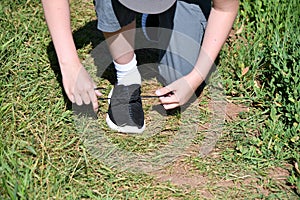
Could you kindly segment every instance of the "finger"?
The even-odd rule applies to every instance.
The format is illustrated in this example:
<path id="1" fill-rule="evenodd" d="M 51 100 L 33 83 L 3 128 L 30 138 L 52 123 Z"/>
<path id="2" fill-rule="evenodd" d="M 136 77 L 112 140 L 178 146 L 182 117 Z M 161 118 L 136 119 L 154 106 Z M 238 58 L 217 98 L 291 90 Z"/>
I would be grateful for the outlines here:
<path id="1" fill-rule="evenodd" d="M 166 110 L 175 108 L 181 105 L 178 103 L 174 103 L 172 104 L 165 104 L 163 105 Z"/>
<path id="2" fill-rule="evenodd" d="M 157 96 L 165 95 L 166 94 L 171 92 L 172 91 L 171 88 L 170 89 L 167 85 L 166 87 L 161 88 L 157 90 L 155 91 L 157 92 L 155 92 Z"/>
<path id="3" fill-rule="evenodd" d="M 75 99 L 74 95 L 69 95 L 71 94 L 68 95 L 67 93 L 67 95 L 69 99 L 72 103 L 75 103 Z"/>
<path id="4" fill-rule="evenodd" d="M 75 96 L 74 94 L 75 102 L 76 104 L 80 106 L 83 104 L 82 100 L 80 96 L 81 95 L 76 94 Z"/>
<path id="5" fill-rule="evenodd" d="M 161 103 L 164 104 L 180 103 L 179 102 L 179 101 L 175 94 L 172 94 L 172 95 L 164 97 L 161 97 L 159 98 Z"/>
<path id="6" fill-rule="evenodd" d="M 93 82 L 94 92 L 96 95 L 96 96 L 100 97 L 98 96 L 102 96 L 102 94 L 97 88 L 96 84 Z M 89 93 L 89 94 L 91 98 L 92 91 L 87 92 Z"/>
<path id="7" fill-rule="evenodd" d="M 98 110 L 98 106 L 99 108 L 97 99 L 96 94 L 97 96 L 96 92 L 92 91 L 94 90 L 89 90 L 88 93 L 90 100 L 91 100 L 94 111 L 97 112 Z"/>
<path id="8" fill-rule="evenodd" d="M 86 103 L 86 105 L 89 104 L 90 104 L 91 100 L 90 102 L 90 98 L 88 94 L 88 93 L 85 92 L 81 94 L 81 97 L 85 105 Z"/>
<path id="9" fill-rule="evenodd" d="M 69 100 L 73 103 L 75 103 L 75 99 L 72 93 L 67 90 L 65 90 L 65 92 Z"/>
<path id="10" fill-rule="evenodd" d="M 102 94 L 99 90 L 95 90 L 95 92 L 94 93 L 98 96 L 102 96 Z"/>

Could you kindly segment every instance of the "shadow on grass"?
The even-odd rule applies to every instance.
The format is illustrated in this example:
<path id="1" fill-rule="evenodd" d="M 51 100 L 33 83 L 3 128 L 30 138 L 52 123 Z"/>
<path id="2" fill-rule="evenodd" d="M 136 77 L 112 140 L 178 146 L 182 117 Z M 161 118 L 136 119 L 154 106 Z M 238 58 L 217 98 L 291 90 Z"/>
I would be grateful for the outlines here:
<path id="1" fill-rule="evenodd" d="M 65 92 L 62 81 L 62 76 L 58 60 L 53 43 L 51 41 L 47 47 L 47 50 L 48 58 L 50 62 L 51 68 L 55 74 L 57 81 L 60 85 L 61 89 L 67 109 L 69 110 L 73 110 L 71 107 L 76 106 L 75 110 L 82 114 L 88 114 L 89 116 L 96 117 L 96 115 L 93 111 L 92 106 L 91 104 L 87 105 L 77 106 L 71 102 L 68 98 Z M 103 41 L 104 41 L 104 37 L 102 33 L 102 32 L 97 29 L 97 22 L 96 20 L 88 22 L 85 26 L 84 26 L 74 32 L 73 31 L 73 36 L 76 47 L 77 50 L 82 48 L 86 46 L 87 45 L 91 44 L 93 49 Z M 107 74 L 112 74 L 112 71 L 110 67 L 107 71 L 107 72 L 103 73 L 102 77 L 105 78 L 109 79 L 114 76 L 109 75 Z M 114 80 L 110 80 L 111 83 Z"/>

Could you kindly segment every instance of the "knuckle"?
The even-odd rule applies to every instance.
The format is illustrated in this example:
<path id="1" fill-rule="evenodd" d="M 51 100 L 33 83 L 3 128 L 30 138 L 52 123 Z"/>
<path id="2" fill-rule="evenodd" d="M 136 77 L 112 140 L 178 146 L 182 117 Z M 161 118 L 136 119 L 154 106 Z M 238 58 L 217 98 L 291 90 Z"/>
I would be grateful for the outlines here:
<path id="1" fill-rule="evenodd" d="M 89 90 L 93 90 L 94 88 L 92 84 L 88 84 L 87 89 Z"/>
<path id="2" fill-rule="evenodd" d="M 84 90 L 82 88 L 78 88 L 77 91 L 79 94 L 82 94 Z"/>

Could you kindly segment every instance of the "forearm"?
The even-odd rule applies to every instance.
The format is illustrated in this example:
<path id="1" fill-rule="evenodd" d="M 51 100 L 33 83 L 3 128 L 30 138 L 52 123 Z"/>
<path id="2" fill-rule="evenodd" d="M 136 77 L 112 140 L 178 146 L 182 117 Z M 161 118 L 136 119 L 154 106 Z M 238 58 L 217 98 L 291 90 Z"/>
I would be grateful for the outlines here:
<path id="1" fill-rule="evenodd" d="M 61 65 L 73 63 L 80 63 L 77 53 L 75 45 L 73 40 L 71 27 L 70 20 L 70 13 L 69 4 L 68 0 L 42 0 L 45 16 L 50 33 L 53 41 L 58 58 Z"/>
<path id="2" fill-rule="evenodd" d="M 205 79 L 209 72 L 212 66 L 222 47 L 226 40 L 231 29 L 235 19 L 238 11 L 238 7 L 239 3 L 238 0 L 231 0 L 223 1 L 217 0 L 219 1 L 214 1 L 214 6 L 211 11 L 208 21 L 203 41 L 200 53 L 198 59 L 194 68 L 190 75 L 194 80 L 196 86 L 200 84 Z"/>

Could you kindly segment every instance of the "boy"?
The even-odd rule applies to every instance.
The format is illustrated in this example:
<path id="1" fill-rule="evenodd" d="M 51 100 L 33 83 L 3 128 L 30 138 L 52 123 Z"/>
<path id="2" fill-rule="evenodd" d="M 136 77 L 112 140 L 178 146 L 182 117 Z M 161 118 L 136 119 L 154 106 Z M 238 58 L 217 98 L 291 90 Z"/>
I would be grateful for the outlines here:
<path id="1" fill-rule="evenodd" d="M 204 0 L 96 0 L 95 4 L 98 20 L 98 27 L 103 33 L 107 41 L 117 73 L 117 84 L 111 93 L 111 100 L 106 121 L 111 128 L 120 132 L 140 133 L 145 129 L 144 116 L 140 95 L 141 78 L 137 66 L 136 58 L 134 52 L 134 35 L 132 31 L 135 27 L 135 16 L 137 12 L 159 15 L 159 24 L 161 28 L 172 29 L 190 37 L 203 45 L 196 51 L 189 52 L 188 47 L 184 48 L 177 47 L 186 44 L 175 34 L 166 34 L 168 43 L 166 50 L 161 54 L 159 69 L 161 74 L 166 80 L 167 86 L 156 91 L 156 95 L 161 96 L 160 100 L 165 109 L 171 109 L 184 104 L 188 101 L 200 84 L 204 81 L 229 33 L 238 11 L 239 0 L 212 0 L 213 5 L 211 8 L 211 1 Z M 53 41 L 58 58 L 62 74 L 64 88 L 69 99 L 78 105 L 91 103 L 96 112 L 98 108 L 97 97 L 102 94 L 93 88 L 97 87 L 82 65 L 78 57 L 72 35 L 70 23 L 70 13 L 68 0 L 42 0 L 46 19 Z M 193 53 L 194 62 L 190 68 L 191 63 L 185 63 L 184 59 L 180 59 L 180 53 Z M 179 51 L 179 57 L 169 53 L 168 49 L 173 50 L 174 48 Z M 121 96 L 127 100 L 121 101 L 116 98 Z M 164 38 L 165 33 L 160 33 L 160 38 Z"/>

